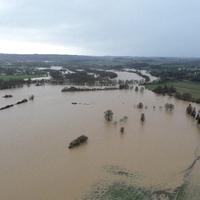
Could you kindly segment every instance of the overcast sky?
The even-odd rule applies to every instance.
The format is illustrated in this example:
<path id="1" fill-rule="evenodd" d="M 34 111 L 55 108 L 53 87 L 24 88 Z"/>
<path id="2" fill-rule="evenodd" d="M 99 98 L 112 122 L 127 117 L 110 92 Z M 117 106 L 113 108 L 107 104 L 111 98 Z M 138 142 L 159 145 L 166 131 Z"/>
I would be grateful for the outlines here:
<path id="1" fill-rule="evenodd" d="M 51 53 L 74 54 L 97 55 L 148 56 L 174 56 L 195 57 L 200 56 L 200 0 L 0 0 L 0 52 L 7 53 Z"/>

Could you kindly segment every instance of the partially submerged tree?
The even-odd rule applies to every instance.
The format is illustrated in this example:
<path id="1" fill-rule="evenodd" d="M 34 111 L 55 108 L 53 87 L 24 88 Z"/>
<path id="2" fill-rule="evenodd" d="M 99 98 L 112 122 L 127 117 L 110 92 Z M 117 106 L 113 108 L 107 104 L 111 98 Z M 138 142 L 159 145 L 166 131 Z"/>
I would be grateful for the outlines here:
<path id="1" fill-rule="evenodd" d="M 200 111 L 199 111 L 196 117 L 197 122 L 199 119 L 200 121 Z"/>
<path id="2" fill-rule="evenodd" d="M 113 115 L 114 115 L 112 110 L 108 109 L 110 110 L 105 111 L 104 113 L 104 117 L 106 121 L 112 121 L 113 119 Z"/>
<path id="3" fill-rule="evenodd" d="M 139 102 L 137 106 L 138 109 L 143 109 L 143 103 L 141 102 Z"/>
<path id="4" fill-rule="evenodd" d="M 124 116 L 123 118 L 125 122 L 128 120 L 128 116 Z"/>
<path id="5" fill-rule="evenodd" d="M 140 88 L 140 92 L 144 92 L 144 88 L 145 90 L 144 86 L 141 86 Z"/>
<path id="6" fill-rule="evenodd" d="M 194 107 L 192 111 L 191 116 L 194 118 L 196 118 L 196 108 Z"/>
<path id="7" fill-rule="evenodd" d="M 191 104 L 190 103 L 186 109 L 187 114 L 189 114 L 189 116 L 192 112 L 193 108 Z"/>
<path id="8" fill-rule="evenodd" d="M 29 100 L 34 100 L 34 95 L 31 95 L 29 98 Z"/>
<path id="9" fill-rule="evenodd" d="M 198 124 L 200 124 L 200 110 L 198 111 L 196 111 L 196 107 L 193 107 L 190 103 L 186 109 L 186 113 L 191 116 L 195 119 L 196 119 Z"/>
<path id="10" fill-rule="evenodd" d="M 124 133 L 124 127 L 121 127 L 120 130 L 121 133 Z"/>
<path id="11" fill-rule="evenodd" d="M 169 103 L 166 103 L 165 105 L 165 109 L 168 111 L 170 111 L 174 110 L 174 105 Z"/>
<path id="12" fill-rule="evenodd" d="M 140 121 L 141 119 L 141 122 L 144 122 L 145 120 L 145 114 L 143 112 L 141 115 Z"/>
<path id="13" fill-rule="evenodd" d="M 197 121 L 198 124 L 200 124 L 200 116 Z"/>

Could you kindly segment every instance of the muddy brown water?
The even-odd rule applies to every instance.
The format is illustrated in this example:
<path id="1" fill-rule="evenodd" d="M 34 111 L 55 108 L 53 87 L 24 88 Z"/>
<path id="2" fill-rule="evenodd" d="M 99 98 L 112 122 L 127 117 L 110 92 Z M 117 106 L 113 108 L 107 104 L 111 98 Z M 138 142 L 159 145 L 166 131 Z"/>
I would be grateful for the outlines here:
<path id="1" fill-rule="evenodd" d="M 156 187 L 162 189 L 175 188 L 183 182 L 184 176 L 182 172 L 192 163 L 200 143 L 200 130 L 195 121 L 185 114 L 185 109 L 188 103 L 168 97 L 158 96 L 147 90 L 142 93 L 133 91 L 106 91 L 61 93 L 62 86 L 51 86 L 47 86 L 24 88 L 12 90 L 0 91 L 0 97 L 7 93 L 12 94 L 14 98 L 6 99 L 0 98 L 0 107 L 10 104 L 34 94 L 35 100 L 0 112 L 0 199 L 7 200 L 79 200 L 92 189 L 94 185 L 102 181 L 123 181 L 126 177 L 116 177 L 106 169 L 114 167 L 127 170 L 136 177 L 135 182 L 141 187 Z M 68 149 L 69 142 L 81 134 L 86 134 L 89 138 L 88 143 L 73 150 Z M 114 113 L 114 120 L 119 121 L 123 116 L 128 116 L 127 122 L 114 124 L 105 122 L 103 112 L 108 109 L 112 109 Z M 167 102 L 176 104 L 174 112 L 166 112 L 164 108 L 160 110 L 157 106 L 162 106 Z M 149 109 L 141 111 L 134 107 L 140 101 L 147 105 Z M 141 112 L 145 112 L 146 120 L 142 125 L 140 119 Z M 120 126 L 125 126 L 124 135 L 120 134 Z M 71 102 L 80 103 L 72 106 Z M 194 172 L 199 174 L 199 169 Z M 156 110 L 152 109 L 155 104 Z"/>

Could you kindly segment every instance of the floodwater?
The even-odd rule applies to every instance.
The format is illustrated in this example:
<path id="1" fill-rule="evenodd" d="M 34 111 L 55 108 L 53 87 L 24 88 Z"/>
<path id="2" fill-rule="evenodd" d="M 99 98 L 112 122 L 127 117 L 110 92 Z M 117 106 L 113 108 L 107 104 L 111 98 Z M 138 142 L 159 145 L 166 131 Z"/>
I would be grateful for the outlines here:
<path id="1" fill-rule="evenodd" d="M 152 82 L 158 80 L 159 78 L 151 75 L 148 71 L 144 70 L 141 70 L 141 72 L 144 76 L 145 75 L 149 76 L 150 80 L 150 82 Z"/>
<path id="2" fill-rule="evenodd" d="M 117 74 L 116 80 L 125 80 L 123 81 L 128 80 L 138 80 L 136 81 L 144 80 L 142 77 L 135 73 L 132 73 L 124 71 L 110 70 L 106 70 L 112 72 L 113 72 Z"/>
<path id="3" fill-rule="evenodd" d="M 136 69 L 130 69 L 126 68 L 128 69 L 124 69 L 124 71 L 110 70 L 106 70 L 109 71 L 114 72 L 118 75 L 117 76 L 116 80 L 134 80 L 141 81 L 143 80 L 144 82 L 144 78 L 143 78 L 137 74 L 133 72 L 136 72 Z M 158 77 L 153 76 L 145 70 L 140 70 L 140 72 L 144 75 L 149 76 L 150 80 L 150 82 L 152 82 L 158 80 Z"/>
<path id="4" fill-rule="evenodd" d="M 175 199 L 174 193 L 181 189 L 178 199 L 199 200 L 200 178 L 199 160 L 197 160 L 189 173 L 185 171 L 200 154 L 200 127 L 197 126 L 196 121 L 185 114 L 185 110 L 188 103 L 168 97 L 158 96 L 147 90 L 142 93 L 130 90 L 61 93 L 62 86 L 53 86 L 47 85 L 39 87 L 32 86 L 19 89 L 0 91 L 0 96 L 7 94 L 12 94 L 14 98 L 6 99 L 0 98 L 0 107 L 10 104 L 34 94 L 35 100 L 0 112 L 0 199 L 5 200 L 99 200 L 158 199 Z M 89 139 L 87 143 L 75 149 L 68 150 L 69 142 L 82 134 L 88 135 Z M 118 121 L 117 124 L 105 122 L 104 111 L 108 109 L 112 109 L 114 113 L 114 121 Z M 167 112 L 164 108 L 158 109 L 162 106 L 167 102 L 175 104 L 175 111 Z M 139 110 L 134 106 L 140 101 L 147 105 L 149 109 Z M 146 120 L 142 125 L 140 118 L 141 112 L 145 112 Z M 124 135 L 119 132 L 122 125 L 125 129 Z M 124 116 L 128 117 L 127 121 L 119 122 Z M 77 105 L 72 105 L 72 102 L 77 102 Z M 156 110 L 152 109 L 155 104 Z"/>
<path id="5" fill-rule="evenodd" d="M 157 80 L 160 78 L 151 75 L 147 70 L 139 70 L 142 74 L 148 76 L 150 80 L 149 82 L 152 82 Z M 131 69 L 128 68 L 124 69 L 126 73 L 127 72 L 128 72 L 130 76 L 131 72 L 130 74 L 131 70 L 133 73 L 137 71 L 136 69 L 132 68 Z M 139 79 L 138 78 L 138 77 L 137 76 L 137 81 L 138 80 L 141 80 Z M 135 75 L 139 76 L 137 74 Z M 135 76 L 134 74 L 133 76 Z M 142 77 L 140 77 L 139 75 L 140 78 Z"/>

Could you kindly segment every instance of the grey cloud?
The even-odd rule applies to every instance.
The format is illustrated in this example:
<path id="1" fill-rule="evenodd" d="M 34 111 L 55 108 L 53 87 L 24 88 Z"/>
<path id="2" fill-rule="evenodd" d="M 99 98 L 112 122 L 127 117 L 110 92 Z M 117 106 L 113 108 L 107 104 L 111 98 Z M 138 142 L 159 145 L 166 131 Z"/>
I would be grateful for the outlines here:
<path id="1" fill-rule="evenodd" d="M 199 56 L 200 48 L 200 17 L 199 10 L 200 4 L 199 0 L 169 0 L 167 1 L 157 0 L 75 0 L 71 1 L 67 0 L 39 0 L 16 0 L 11 6 L 6 8 L 4 12 L 0 12 L 0 38 L 8 39 L 13 38 L 17 40 L 46 43 L 67 46 L 74 46 L 79 48 L 83 48 L 89 50 L 85 53 L 93 53 L 99 55 L 117 55 L 160 56 Z M 6 1 L 11 2 L 11 0 L 0 0 L 0 2 Z"/>

